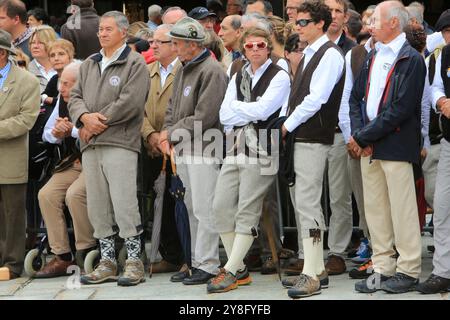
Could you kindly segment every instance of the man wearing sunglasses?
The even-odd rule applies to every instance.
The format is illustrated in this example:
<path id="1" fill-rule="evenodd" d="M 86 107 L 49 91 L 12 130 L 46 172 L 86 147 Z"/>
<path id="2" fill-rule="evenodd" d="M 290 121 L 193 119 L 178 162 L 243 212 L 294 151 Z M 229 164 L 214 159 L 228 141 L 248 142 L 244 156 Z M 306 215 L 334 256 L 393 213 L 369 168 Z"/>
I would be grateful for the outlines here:
<path id="1" fill-rule="evenodd" d="M 332 19 L 328 6 L 319 1 L 308 1 L 301 5 L 298 12 L 297 29 L 301 41 L 306 41 L 310 44 L 304 49 L 304 57 L 299 66 L 293 84 L 287 108 L 283 108 L 281 115 L 288 116 L 282 127 L 282 134 L 284 138 L 288 133 L 295 135 L 294 156 L 295 185 L 291 189 L 291 198 L 295 209 L 298 232 L 302 240 L 304 252 L 304 266 L 302 272 L 295 282 L 293 287 L 288 290 L 288 295 L 293 298 L 307 297 L 322 292 L 319 278 L 323 278 L 326 273 L 323 258 L 323 232 L 326 228 L 320 202 L 322 191 L 323 175 L 325 168 L 328 153 L 333 143 L 339 108 L 345 78 L 344 59 L 338 46 L 328 39 L 326 33 L 331 23 Z"/>

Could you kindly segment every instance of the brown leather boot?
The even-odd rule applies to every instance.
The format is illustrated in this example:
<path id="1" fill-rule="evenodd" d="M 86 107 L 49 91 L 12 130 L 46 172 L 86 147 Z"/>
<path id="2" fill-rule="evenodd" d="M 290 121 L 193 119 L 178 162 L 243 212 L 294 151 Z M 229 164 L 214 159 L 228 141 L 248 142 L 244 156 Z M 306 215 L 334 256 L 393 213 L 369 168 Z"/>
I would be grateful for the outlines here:
<path id="1" fill-rule="evenodd" d="M 345 262 L 343 258 L 335 255 L 330 255 L 326 264 L 325 267 L 326 270 L 329 275 L 337 275 L 342 274 L 346 272 L 346 266 Z"/>
<path id="2" fill-rule="evenodd" d="M 56 256 L 46 265 L 45 265 L 43 269 L 37 272 L 34 276 L 34 278 L 50 278 L 62 276 L 66 276 L 68 275 L 67 270 L 71 265 L 76 265 L 75 261 L 65 261 L 60 258 L 61 257 Z"/>

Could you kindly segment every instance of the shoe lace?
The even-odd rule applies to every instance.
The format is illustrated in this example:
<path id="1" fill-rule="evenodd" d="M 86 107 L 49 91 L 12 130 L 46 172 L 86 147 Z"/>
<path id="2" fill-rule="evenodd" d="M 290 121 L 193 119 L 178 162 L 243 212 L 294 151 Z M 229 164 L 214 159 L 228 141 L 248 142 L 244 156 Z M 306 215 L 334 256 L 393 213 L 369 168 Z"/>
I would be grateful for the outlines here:
<path id="1" fill-rule="evenodd" d="M 223 281 L 225 278 L 227 274 L 225 270 L 221 270 L 217 276 L 213 278 L 211 282 L 214 284 L 217 284 Z"/>
<path id="2" fill-rule="evenodd" d="M 296 287 L 301 287 L 305 284 L 307 283 L 308 279 L 309 278 L 305 275 L 304 274 L 300 274 L 298 278 L 296 280 Z"/>
<path id="3" fill-rule="evenodd" d="M 111 264 L 109 261 L 102 260 L 102 262 L 101 260 L 98 266 L 97 265 L 96 271 L 102 272 L 105 271 L 110 271 L 112 269 Z"/>

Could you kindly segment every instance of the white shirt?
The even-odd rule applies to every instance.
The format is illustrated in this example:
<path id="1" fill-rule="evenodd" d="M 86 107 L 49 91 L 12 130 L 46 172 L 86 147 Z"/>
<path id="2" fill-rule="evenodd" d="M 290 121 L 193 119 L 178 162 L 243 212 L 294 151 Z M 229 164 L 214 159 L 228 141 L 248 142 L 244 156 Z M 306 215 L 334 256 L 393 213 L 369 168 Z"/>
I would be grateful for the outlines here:
<path id="1" fill-rule="evenodd" d="M 430 53 L 432 52 L 438 47 L 442 45 L 445 45 L 445 41 L 443 37 L 441 32 L 436 32 L 430 35 L 427 35 L 426 44 L 426 48 Z"/>
<path id="2" fill-rule="evenodd" d="M 167 66 L 167 69 L 164 68 L 160 62 L 159 65 L 160 75 L 161 81 L 161 88 L 163 88 L 168 76 L 173 70 L 178 60 L 178 58 L 177 57 L 174 61 Z"/>
<path id="3" fill-rule="evenodd" d="M 435 74 L 433 79 L 433 83 L 431 87 L 431 99 L 433 107 L 436 108 L 437 101 L 442 97 L 446 97 L 445 91 L 442 78 L 441 75 L 441 63 L 442 65 L 441 59 L 442 55 L 440 54 L 436 60 L 435 70 Z"/>
<path id="4" fill-rule="evenodd" d="M 51 69 L 47 72 L 43 66 L 35 59 L 35 62 L 38 69 L 41 74 L 47 81 L 48 82 L 53 76 L 57 74 L 57 73 L 53 68 Z"/>
<path id="5" fill-rule="evenodd" d="M 375 44 L 376 52 L 375 59 L 371 68 L 369 93 L 367 99 L 367 113 L 369 120 L 373 120 L 377 116 L 378 112 L 379 104 L 381 100 L 384 89 L 385 89 L 387 77 L 398 55 L 400 50 L 406 41 L 406 37 L 405 33 L 402 33 L 389 43 L 385 44 L 378 42 Z"/>
<path id="6" fill-rule="evenodd" d="M 289 73 L 289 67 L 287 62 L 284 58 L 280 58 L 277 62 L 276 65 L 280 66 L 283 69 L 287 72 Z M 227 71 L 228 78 L 230 78 L 231 72 L 232 63 L 228 66 Z M 243 56 L 245 60 L 245 58 L 243 55 L 242 58 Z"/>
<path id="7" fill-rule="evenodd" d="M 429 81 L 429 69 L 428 71 L 429 63 L 429 59 L 426 59 L 427 74 L 426 75 L 423 94 L 422 98 L 421 107 L 421 130 L 422 136 L 424 140 L 423 148 L 428 149 L 431 145 L 429 137 L 430 110 L 431 108 L 431 87 Z"/>
<path id="8" fill-rule="evenodd" d="M 351 64 L 351 50 L 345 55 L 346 69 L 346 75 L 342 98 L 338 116 L 339 120 L 339 126 L 342 132 L 344 137 L 345 143 L 348 143 L 351 135 L 351 130 L 350 113 L 349 101 L 353 87 L 355 79 L 354 80 Z M 372 49 L 370 45 L 373 38 L 370 38 L 364 46 L 367 52 L 370 52 Z"/>
<path id="9" fill-rule="evenodd" d="M 46 123 L 44 129 L 42 136 L 43 141 L 48 142 L 54 144 L 60 144 L 62 141 L 62 139 L 57 138 L 52 134 L 52 130 L 53 130 L 55 126 L 56 120 L 59 116 L 59 107 L 60 99 L 63 97 L 59 96 L 56 104 L 52 112 L 52 113 Z M 78 129 L 74 126 L 73 126 L 71 134 L 72 137 L 76 139 L 80 137 L 79 136 Z"/>
<path id="10" fill-rule="evenodd" d="M 101 49 L 100 53 L 102 56 L 103 57 L 101 62 L 100 65 L 101 69 L 101 73 L 103 73 L 106 68 L 112 63 L 116 61 L 120 56 L 127 46 L 127 44 L 124 44 L 114 52 L 112 56 L 109 58 L 105 56 L 105 52 L 104 49 Z"/>
<path id="11" fill-rule="evenodd" d="M 220 120 L 224 127 L 226 133 L 235 126 L 242 126 L 251 122 L 255 122 L 259 120 L 266 120 L 281 106 L 287 106 L 290 89 L 290 78 L 287 72 L 280 70 L 271 81 L 266 91 L 257 101 L 248 103 L 237 100 L 236 75 L 233 75 L 233 77 L 228 85 L 226 93 L 220 109 Z M 253 75 L 250 65 L 247 69 L 252 79 L 252 90 L 272 62 L 269 58 Z"/>
<path id="12" fill-rule="evenodd" d="M 325 53 L 316 69 L 313 73 L 310 86 L 310 92 L 284 123 L 284 125 L 290 133 L 300 125 L 310 119 L 313 115 L 319 111 L 322 105 L 327 102 L 334 88 L 335 84 L 339 81 L 344 69 L 344 59 L 339 51 L 333 48 L 329 48 Z M 304 49 L 304 55 L 303 59 L 305 59 L 303 71 L 313 56 L 325 42 L 330 41 L 326 34 L 325 34 Z M 286 115 L 288 110 L 287 105 L 281 111 L 280 116 Z"/>

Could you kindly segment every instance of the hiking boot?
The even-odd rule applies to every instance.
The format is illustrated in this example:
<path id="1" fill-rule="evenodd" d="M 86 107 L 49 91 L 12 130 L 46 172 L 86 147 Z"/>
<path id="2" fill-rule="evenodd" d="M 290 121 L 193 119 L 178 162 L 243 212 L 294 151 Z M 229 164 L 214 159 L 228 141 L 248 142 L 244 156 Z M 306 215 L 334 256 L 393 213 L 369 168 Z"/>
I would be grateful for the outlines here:
<path id="1" fill-rule="evenodd" d="M 445 278 L 432 274 L 431 274 L 427 280 L 417 285 L 416 290 L 424 294 L 429 294 L 442 293 L 447 292 L 448 289 L 450 285 L 450 279 Z"/>
<path id="2" fill-rule="evenodd" d="M 391 278 L 375 272 L 375 273 L 368 278 L 363 280 L 356 283 L 355 284 L 355 290 L 362 293 L 373 293 L 377 291 L 382 289 L 381 287 L 383 283 L 389 279 Z"/>
<path id="3" fill-rule="evenodd" d="M 223 268 L 221 268 L 217 276 L 216 276 L 209 281 L 207 285 L 207 293 L 218 293 L 227 292 L 231 290 L 235 289 L 238 287 L 237 278 L 232 273 L 228 271 Z"/>
<path id="4" fill-rule="evenodd" d="M 389 293 L 404 293 L 415 290 L 418 283 L 419 282 L 417 278 L 414 278 L 402 273 L 398 272 L 392 277 L 386 281 L 381 283 L 381 289 Z"/>
<path id="5" fill-rule="evenodd" d="M 312 295 L 316 295 L 321 293 L 320 282 L 318 279 L 315 279 L 305 274 L 300 274 L 297 281 L 293 287 L 288 290 L 288 297 L 295 299 L 312 296 Z"/>
<path id="6" fill-rule="evenodd" d="M 118 280 L 117 271 L 117 263 L 111 261 L 106 259 L 101 259 L 99 264 L 94 271 L 88 274 L 80 276 L 80 282 L 83 284 L 97 284 L 105 282 L 116 281 Z"/>
<path id="7" fill-rule="evenodd" d="M 366 279 L 371 276 L 374 272 L 373 267 L 373 263 L 371 259 L 368 260 L 368 261 L 355 268 L 351 270 L 350 270 L 349 274 L 350 278 L 355 279 Z"/>
<path id="8" fill-rule="evenodd" d="M 262 263 L 260 255 L 250 254 L 244 258 L 244 262 L 247 267 L 249 271 L 260 271 L 261 269 Z"/>
<path id="9" fill-rule="evenodd" d="M 330 255 L 326 264 L 325 267 L 326 270 L 329 275 L 338 275 L 346 272 L 346 265 L 344 260 L 342 257 L 335 255 Z"/>
<path id="10" fill-rule="evenodd" d="M 264 261 L 261 267 L 261 274 L 266 275 L 273 274 L 277 273 L 277 270 L 275 262 L 272 259 L 272 257 L 268 257 L 263 259 L 263 261 Z"/>
<path id="11" fill-rule="evenodd" d="M 304 259 L 292 258 L 294 259 L 290 259 L 284 270 L 285 274 L 289 276 L 300 275 L 303 269 L 304 261 Z"/>
<path id="12" fill-rule="evenodd" d="M 325 289 L 328 288 L 329 284 L 329 279 L 326 270 L 325 270 L 319 275 L 316 276 L 319 278 L 321 289 Z M 289 277 L 282 279 L 282 285 L 286 288 L 292 288 L 297 282 L 299 278 L 298 276 L 291 276 L 293 277 Z"/>
<path id="13" fill-rule="evenodd" d="M 118 285 L 121 286 L 133 286 L 145 281 L 145 275 L 144 266 L 141 260 L 135 260 L 127 259 L 123 275 L 118 279 Z"/>
<path id="14" fill-rule="evenodd" d="M 248 285 L 252 283 L 252 279 L 248 271 L 248 268 L 246 267 L 242 270 L 238 270 L 236 273 L 237 282 L 238 286 Z"/>

